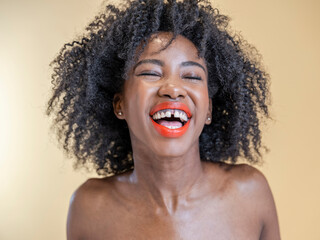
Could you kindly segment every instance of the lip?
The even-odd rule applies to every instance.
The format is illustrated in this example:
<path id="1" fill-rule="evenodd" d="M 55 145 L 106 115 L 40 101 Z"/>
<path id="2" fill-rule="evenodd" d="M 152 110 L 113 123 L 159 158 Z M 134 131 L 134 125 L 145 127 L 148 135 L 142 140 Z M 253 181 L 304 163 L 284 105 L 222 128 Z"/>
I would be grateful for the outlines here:
<path id="1" fill-rule="evenodd" d="M 192 116 L 192 115 L 188 107 L 184 104 L 180 102 L 163 102 L 153 107 L 150 112 L 150 117 L 152 121 L 153 125 L 159 134 L 165 137 L 172 138 L 176 138 L 182 136 L 187 130 L 189 126 L 190 120 Z M 188 121 L 180 128 L 174 129 L 170 129 L 157 123 L 153 120 L 152 115 L 157 112 L 166 109 L 176 109 L 184 111 L 187 115 L 188 117 Z"/>

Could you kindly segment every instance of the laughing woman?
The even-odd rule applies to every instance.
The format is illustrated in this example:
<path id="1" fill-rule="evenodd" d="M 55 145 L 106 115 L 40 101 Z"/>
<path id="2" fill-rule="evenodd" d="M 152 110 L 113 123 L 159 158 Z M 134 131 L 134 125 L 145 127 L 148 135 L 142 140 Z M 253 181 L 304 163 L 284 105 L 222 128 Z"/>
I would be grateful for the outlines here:
<path id="1" fill-rule="evenodd" d="M 246 164 L 237 164 L 240 158 L 252 164 L 260 162 L 262 149 L 260 127 L 261 117 L 268 117 L 268 76 L 261 67 L 258 55 L 254 48 L 228 29 L 228 19 L 206 1 L 190 0 L 180 1 L 140 0 L 129 2 L 118 7 L 111 5 L 87 27 L 87 33 L 79 40 L 65 45 L 53 63 L 53 93 L 48 105 L 48 115 L 55 115 L 54 122 L 61 142 L 67 152 L 76 155 L 76 166 L 93 165 L 102 178 L 90 179 L 77 189 L 71 200 L 67 224 L 67 236 L 68 240 L 139 239 L 160 239 L 275 240 L 280 239 L 277 216 L 274 201 L 266 179 L 258 170 Z"/>

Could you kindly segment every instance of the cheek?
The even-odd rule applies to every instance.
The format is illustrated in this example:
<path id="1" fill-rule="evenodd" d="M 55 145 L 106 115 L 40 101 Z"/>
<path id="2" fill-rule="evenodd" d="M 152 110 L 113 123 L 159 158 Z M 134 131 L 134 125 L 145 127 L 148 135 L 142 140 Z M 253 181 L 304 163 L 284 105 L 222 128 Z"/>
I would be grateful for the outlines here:
<path id="1" fill-rule="evenodd" d="M 207 86 L 198 86 L 200 87 L 196 87 L 190 88 L 190 96 L 193 100 L 197 108 L 198 109 L 202 112 L 203 111 L 207 112 L 209 108 L 209 96 Z"/>
<path id="2" fill-rule="evenodd" d="M 126 117 L 127 122 L 133 121 L 137 121 L 141 123 L 142 120 L 148 116 L 148 103 L 150 103 L 152 93 L 152 89 L 145 84 L 145 83 L 140 81 L 140 82 L 132 80 L 132 82 L 127 84 L 125 87 L 124 105 Z"/>
<path id="3" fill-rule="evenodd" d="M 199 124 L 199 128 L 201 125 L 201 129 L 203 128 L 206 123 L 207 119 L 210 114 L 210 103 L 208 91 L 205 89 L 207 91 L 202 91 L 198 92 L 197 96 L 196 100 L 197 99 L 196 105 L 198 114 L 196 122 Z"/>

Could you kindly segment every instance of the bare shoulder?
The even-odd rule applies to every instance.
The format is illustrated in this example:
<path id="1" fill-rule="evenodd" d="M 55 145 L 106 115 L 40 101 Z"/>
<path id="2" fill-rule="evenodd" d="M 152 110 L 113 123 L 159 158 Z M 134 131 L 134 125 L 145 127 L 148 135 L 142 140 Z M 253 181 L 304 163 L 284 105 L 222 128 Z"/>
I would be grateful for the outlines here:
<path id="1" fill-rule="evenodd" d="M 93 198 L 97 200 L 99 199 L 99 196 L 103 195 L 107 191 L 112 189 L 112 178 L 106 178 L 91 178 L 87 180 L 81 185 L 76 190 L 73 194 L 71 201 L 72 199 L 72 201 L 76 199 L 79 200 L 84 200 L 89 198 Z"/>
<path id="2" fill-rule="evenodd" d="M 263 240 L 268 240 L 270 239 L 275 240 L 280 239 L 280 235 L 279 226 L 276 208 L 273 196 L 270 187 L 266 178 L 260 171 L 253 167 L 245 164 L 240 164 L 235 169 L 236 175 L 240 181 L 239 187 L 239 191 L 243 190 L 242 194 L 247 194 L 252 197 L 252 200 L 257 206 L 261 215 L 262 227 L 260 239 Z"/>
<path id="3" fill-rule="evenodd" d="M 237 194 L 245 196 L 249 196 L 253 197 L 254 196 L 258 198 L 260 197 L 264 198 L 270 196 L 271 193 L 269 185 L 265 177 L 262 172 L 255 168 L 247 164 L 239 164 L 235 165 L 223 163 L 219 163 L 211 164 L 209 162 L 209 172 L 211 172 L 211 175 L 216 176 L 220 179 L 217 179 L 222 182 L 222 184 L 227 185 L 228 189 L 233 193 L 231 194 Z"/>
<path id="4" fill-rule="evenodd" d="M 234 184 L 235 188 L 234 188 L 237 193 L 248 201 L 251 205 L 253 201 L 259 208 L 259 211 L 262 215 L 263 219 L 271 211 L 275 211 L 275 206 L 272 193 L 270 187 L 266 178 L 261 171 L 249 165 L 245 164 L 238 164 L 240 165 L 235 165 L 230 175 Z"/>
<path id="5" fill-rule="evenodd" d="M 87 206 L 90 210 L 91 206 L 96 208 L 97 204 L 101 204 L 101 201 L 105 201 L 106 199 L 112 191 L 112 184 L 113 186 L 111 179 L 105 178 L 92 178 L 90 179 L 89 179 L 80 186 L 73 194 L 70 201 L 70 206 L 78 206 L 78 205 L 82 207 Z"/>
<path id="6" fill-rule="evenodd" d="M 97 178 L 89 179 L 78 188 L 73 194 L 71 198 L 70 203 L 68 214 L 67 225 L 67 238 L 68 240 L 88 238 L 88 233 L 92 232 L 95 227 L 93 223 L 98 222 L 101 217 L 101 211 L 109 205 L 108 202 L 112 198 L 112 194 L 113 188 L 112 179 L 104 178 L 99 179 Z"/>
<path id="7" fill-rule="evenodd" d="M 223 182 L 228 185 L 228 194 L 233 197 L 231 198 L 249 212 L 254 213 L 261 223 L 261 240 L 266 240 L 270 239 L 275 240 L 280 239 L 278 220 L 274 199 L 270 187 L 266 178 L 258 169 L 246 164 L 233 165 L 227 164 L 217 164 L 215 167 L 217 172 L 221 175 L 220 179 L 223 179 Z"/>
<path id="8" fill-rule="evenodd" d="M 252 197 L 261 198 L 260 200 L 266 199 L 265 200 L 272 195 L 270 189 L 268 182 L 266 178 L 261 171 L 249 165 L 245 164 L 241 164 L 237 165 L 234 165 L 229 175 L 236 188 L 234 189 L 237 190 L 239 194 L 249 195 Z"/>

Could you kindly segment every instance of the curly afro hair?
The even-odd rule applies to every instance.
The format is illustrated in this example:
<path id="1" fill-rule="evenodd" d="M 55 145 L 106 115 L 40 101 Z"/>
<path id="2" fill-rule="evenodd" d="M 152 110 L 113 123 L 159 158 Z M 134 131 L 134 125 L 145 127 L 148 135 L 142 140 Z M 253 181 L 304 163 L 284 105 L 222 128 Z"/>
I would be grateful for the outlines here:
<path id="1" fill-rule="evenodd" d="M 229 18 L 221 14 L 207 0 L 133 0 L 119 6 L 109 4 L 104 11 L 89 24 L 84 35 L 79 40 L 65 44 L 52 63 L 53 71 L 52 77 L 53 93 L 48 103 L 47 114 L 54 115 L 53 125 L 57 131 L 58 138 L 66 152 L 77 157 L 76 166 L 87 166 L 87 163 L 93 163 L 98 174 L 103 175 L 117 174 L 133 168 L 132 149 L 127 125 L 125 121 L 118 120 L 114 114 L 112 105 L 114 94 L 121 91 L 128 70 L 134 64 L 137 47 L 144 43 L 142 51 L 152 34 L 160 32 L 172 32 L 174 38 L 180 34 L 192 41 L 199 51 L 199 56 L 206 60 L 208 71 L 208 92 L 213 104 L 212 123 L 204 128 L 199 140 L 200 156 L 203 161 L 237 163 L 241 157 L 250 163 L 261 163 L 261 150 L 265 149 L 261 142 L 260 122 L 262 117 L 269 117 L 268 105 L 269 99 L 269 75 L 262 69 L 261 58 L 256 49 L 243 40 L 240 35 L 232 32 L 229 28 Z"/>

